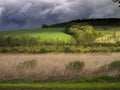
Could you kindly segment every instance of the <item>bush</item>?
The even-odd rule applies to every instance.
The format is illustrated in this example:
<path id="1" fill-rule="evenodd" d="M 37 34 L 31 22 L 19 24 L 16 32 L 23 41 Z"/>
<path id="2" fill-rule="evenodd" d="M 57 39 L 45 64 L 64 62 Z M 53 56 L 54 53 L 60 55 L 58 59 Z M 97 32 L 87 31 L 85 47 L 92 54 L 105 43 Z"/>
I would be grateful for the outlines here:
<path id="1" fill-rule="evenodd" d="M 65 33 L 72 35 L 73 34 L 70 28 L 71 26 L 72 28 L 72 25 L 76 24 L 74 23 L 70 23 L 66 25 L 65 29 Z"/>
<path id="2" fill-rule="evenodd" d="M 83 74 L 81 74 L 84 67 L 84 62 L 80 61 L 72 61 L 73 62 L 69 62 L 67 65 L 66 63 L 66 67 L 64 75 L 65 79 L 69 80 L 73 79 L 77 79 L 83 76 L 81 75 Z"/>
<path id="3" fill-rule="evenodd" d="M 108 65 L 105 65 L 101 66 L 101 67 L 97 69 L 96 73 L 99 74 L 100 73 L 104 73 L 108 71 Z"/>
<path id="4" fill-rule="evenodd" d="M 109 69 L 112 70 L 120 70 L 120 60 L 116 60 L 118 61 L 113 61 L 113 62 L 109 64 Z"/>
<path id="5" fill-rule="evenodd" d="M 42 47 L 39 52 L 40 53 L 48 53 L 48 51 L 49 53 L 48 48 Z"/>
<path id="6" fill-rule="evenodd" d="M 94 28 L 90 25 L 86 23 L 77 23 L 75 24 L 76 23 L 68 25 L 65 29 L 65 32 L 73 36 L 75 40 L 77 45 L 84 45 L 92 43 L 94 43 L 96 39 L 99 35 L 100 34 L 96 31 L 92 29 Z"/>
<path id="7" fill-rule="evenodd" d="M 120 41 L 117 41 L 116 44 L 119 45 L 120 45 Z"/>
<path id="8" fill-rule="evenodd" d="M 35 60 L 29 60 L 25 61 L 21 63 L 20 63 L 16 66 L 20 69 L 28 68 L 32 69 L 33 68 L 37 65 L 37 61 Z"/>
<path id="9" fill-rule="evenodd" d="M 100 69 L 99 67 L 95 73 L 101 75 L 99 74 L 106 75 L 110 75 L 111 73 L 112 76 L 116 75 L 114 76 L 119 76 L 120 72 L 119 74 L 120 68 L 120 61 L 119 60 L 115 61 L 114 61 L 109 64 L 101 66 Z"/>
<path id="10" fill-rule="evenodd" d="M 4 37 L 0 37 L 0 46 L 8 46 L 12 47 L 17 46 L 27 46 L 38 45 L 39 43 L 37 39 L 36 38 L 24 35 L 22 36 L 10 36 Z"/>
<path id="11" fill-rule="evenodd" d="M 80 61 L 75 61 L 68 63 L 66 66 L 66 70 L 79 71 L 83 69 L 84 67 L 84 62 Z"/>
<path id="12" fill-rule="evenodd" d="M 64 47 L 64 52 L 67 53 L 74 53 L 75 51 L 73 47 L 67 46 L 69 47 Z"/>

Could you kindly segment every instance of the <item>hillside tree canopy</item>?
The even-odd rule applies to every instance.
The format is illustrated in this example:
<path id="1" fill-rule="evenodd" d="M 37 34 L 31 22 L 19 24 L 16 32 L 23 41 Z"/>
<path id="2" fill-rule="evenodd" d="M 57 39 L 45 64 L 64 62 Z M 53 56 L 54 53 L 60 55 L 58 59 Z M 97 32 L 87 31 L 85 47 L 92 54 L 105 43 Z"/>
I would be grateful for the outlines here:
<path id="1" fill-rule="evenodd" d="M 114 0 L 112 1 L 119 4 L 119 8 L 120 6 L 120 0 Z"/>
<path id="2" fill-rule="evenodd" d="M 94 43 L 94 42 L 99 35 L 99 32 L 95 31 L 93 28 L 93 26 L 92 26 L 87 23 L 73 23 L 71 24 L 67 26 L 66 25 L 65 31 L 66 33 L 72 35 L 73 36 L 75 40 L 77 45 L 84 45 Z"/>

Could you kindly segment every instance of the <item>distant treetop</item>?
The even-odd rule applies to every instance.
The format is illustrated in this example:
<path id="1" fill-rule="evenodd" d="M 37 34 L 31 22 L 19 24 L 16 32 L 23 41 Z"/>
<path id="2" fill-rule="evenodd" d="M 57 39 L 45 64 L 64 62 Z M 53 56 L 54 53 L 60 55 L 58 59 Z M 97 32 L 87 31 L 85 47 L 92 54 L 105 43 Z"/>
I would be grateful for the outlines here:
<path id="1" fill-rule="evenodd" d="M 120 0 L 113 0 L 113 2 L 115 2 L 119 4 L 119 8 L 120 6 Z"/>

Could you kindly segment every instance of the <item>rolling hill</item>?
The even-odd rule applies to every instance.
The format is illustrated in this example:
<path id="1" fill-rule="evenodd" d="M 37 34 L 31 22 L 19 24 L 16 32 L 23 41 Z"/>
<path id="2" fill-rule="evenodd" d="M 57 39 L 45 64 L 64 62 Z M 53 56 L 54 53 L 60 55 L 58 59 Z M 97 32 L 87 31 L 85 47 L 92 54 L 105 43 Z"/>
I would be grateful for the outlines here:
<path id="1" fill-rule="evenodd" d="M 38 39 L 40 43 L 44 42 L 51 43 L 56 43 L 60 42 L 69 43 L 69 41 L 70 41 L 72 37 L 69 35 L 65 33 L 64 32 L 64 28 L 45 28 L 41 29 L 37 29 L 23 30 L 18 30 L 8 31 L 4 31 L 0 32 L 0 36 L 3 37 L 12 36 L 13 37 L 26 35 L 24 36 L 30 36 Z"/>
<path id="2" fill-rule="evenodd" d="M 79 20 L 81 19 L 75 20 L 73 20 L 68 22 L 60 23 L 49 25 L 43 25 L 43 28 L 50 28 L 53 27 L 51 28 L 56 27 L 64 27 L 70 23 L 88 23 L 93 26 L 120 26 L 120 18 L 107 18 L 101 19 L 103 18 L 99 19 L 87 19 Z"/>
<path id="3" fill-rule="evenodd" d="M 101 39 L 106 42 L 106 41 L 109 42 L 113 41 L 111 42 L 115 41 L 111 39 L 111 40 L 108 40 L 108 38 L 110 38 L 115 30 L 117 32 L 117 36 L 119 36 L 120 37 L 120 19 L 89 19 L 87 20 L 76 20 L 64 23 L 55 24 L 51 25 L 43 25 L 43 28 L 41 29 L 33 29 L 19 30 L 3 31 L 0 32 L 0 37 L 13 36 L 11 37 L 26 35 L 26 36 L 30 36 L 36 38 L 41 43 L 47 42 L 48 43 L 56 43 L 60 42 L 67 43 L 71 43 L 71 42 L 73 43 L 74 41 L 71 35 L 64 33 L 65 26 L 69 23 L 73 22 L 77 23 L 86 22 L 91 23 L 89 24 L 93 25 L 95 31 L 96 30 L 102 33 L 104 35 L 96 40 L 98 41 L 101 40 Z M 120 40 L 120 38 L 118 39 Z"/>

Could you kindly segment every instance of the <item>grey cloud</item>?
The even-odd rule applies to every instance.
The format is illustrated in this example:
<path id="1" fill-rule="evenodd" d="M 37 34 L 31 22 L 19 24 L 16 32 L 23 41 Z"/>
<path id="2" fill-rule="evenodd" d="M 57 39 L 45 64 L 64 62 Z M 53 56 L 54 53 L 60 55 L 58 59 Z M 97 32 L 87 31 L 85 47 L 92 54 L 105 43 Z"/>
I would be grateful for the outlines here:
<path id="1" fill-rule="evenodd" d="M 120 8 L 117 7 L 117 4 L 115 4 L 110 0 L 72 0 L 18 0 L 6 0 L 6 2 L 3 0 L 1 0 L 0 3 L 0 30 L 20 29 L 29 28 L 37 28 L 41 27 L 42 24 L 49 24 L 62 22 L 69 21 L 75 19 L 93 18 L 100 18 L 113 17 L 120 18 Z"/>

